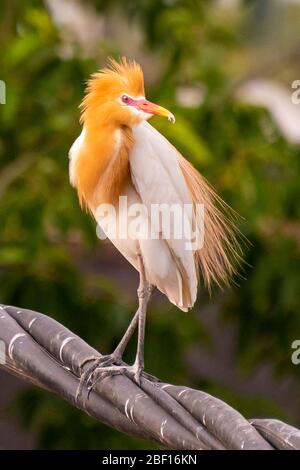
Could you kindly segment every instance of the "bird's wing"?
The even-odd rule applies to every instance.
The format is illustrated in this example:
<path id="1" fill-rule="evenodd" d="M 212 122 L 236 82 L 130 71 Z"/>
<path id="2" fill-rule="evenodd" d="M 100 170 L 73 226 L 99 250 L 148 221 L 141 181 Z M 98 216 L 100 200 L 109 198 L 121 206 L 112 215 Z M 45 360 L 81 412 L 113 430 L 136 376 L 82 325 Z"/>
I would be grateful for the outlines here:
<path id="1" fill-rule="evenodd" d="M 194 252 L 190 247 L 190 232 L 192 225 L 192 213 L 188 211 L 192 209 L 192 201 L 179 162 L 179 153 L 164 137 L 147 122 L 143 122 L 133 128 L 134 145 L 129 156 L 131 175 L 133 184 L 143 203 L 151 215 L 151 209 L 163 204 L 176 211 L 176 216 L 170 216 L 170 226 L 166 226 L 159 219 L 151 217 L 150 223 L 156 232 L 160 233 L 165 240 L 167 248 L 170 252 L 173 265 L 169 268 L 178 270 L 181 277 L 182 288 L 186 293 L 185 297 L 189 299 L 188 306 L 192 306 L 195 301 L 197 292 L 197 277 Z M 178 233 L 178 216 L 182 216 L 180 223 L 184 223 Z M 161 256 L 157 252 L 157 257 Z"/>

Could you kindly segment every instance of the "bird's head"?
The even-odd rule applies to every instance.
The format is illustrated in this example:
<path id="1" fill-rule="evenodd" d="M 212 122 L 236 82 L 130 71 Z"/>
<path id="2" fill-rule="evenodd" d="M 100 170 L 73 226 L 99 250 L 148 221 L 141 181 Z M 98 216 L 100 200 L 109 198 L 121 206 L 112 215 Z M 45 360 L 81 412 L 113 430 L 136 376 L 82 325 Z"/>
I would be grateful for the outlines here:
<path id="1" fill-rule="evenodd" d="M 155 115 L 167 117 L 170 121 L 175 122 L 175 117 L 171 112 L 160 106 L 149 101 L 145 98 L 144 81 L 143 73 L 140 66 L 136 62 L 123 59 L 119 62 L 109 58 L 107 67 L 92 75 L 88 83 L 86 95 L 81 105 L 82 111 L 82 121 L 96 124 L 98 116 L 102 122 L 104 118 L 108 124 L 132 126 Z"/>

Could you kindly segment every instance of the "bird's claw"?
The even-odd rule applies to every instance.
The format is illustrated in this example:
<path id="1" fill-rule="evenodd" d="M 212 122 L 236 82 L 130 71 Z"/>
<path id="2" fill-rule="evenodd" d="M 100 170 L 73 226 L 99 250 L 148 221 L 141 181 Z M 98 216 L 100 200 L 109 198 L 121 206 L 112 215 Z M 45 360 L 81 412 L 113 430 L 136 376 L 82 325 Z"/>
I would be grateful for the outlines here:
<path id="1" fill-rule="evenodd" d="M 118 374 L 122 374 L 126 368 L 126 367 L 118 365 L 114 366 L 104 365 L 102 366 L 97 368 L 91 375 L 88 379 L 87 383 L 88 395 L 88 399 L 90 394 L 98 383 L 108 376 L 113 376 Z"/>
<path id="2" fill-rule="evenodd" d="M 81 376 L 76 395 L 76 401 L 78 401 L 82 396 L 85 385 L 88 390 L 88 397 L 94 386 L 94 380 L 93 382 L 94 375 L 97 369 L 105 369 L 105 371 L 114 364 L 117 366 L 122 363 L 122 359 L 118 357 L 113 354 L 104 356 L 97 357 L 93 357 L 87 361 L 93 361 L 93 363 Z"/>
<path id="3" fill-rule="evenodd" d="M 145 372 L 143 366 L 137 362 L 130 366 L 126 365 L 121 358 L 117 357 L 113 354 L 105 356 L 102 356 L 98 358 L 93 358 L 93 363 L 81 376 L 76 396 L 76 402 L 82 397 L 84 388 L 87 387 L 87 399 L 89 399 L 90 394 L 98 383 L 107 377 L 119 374 L 124 374 L 132 380 L 140 387 L 142 377 L 152 382 L 158 382 L 159 380 L 155 377 Z"/>
<path id="4" fill-rule="evenodd" d="M 131 379 L 139 386 L 141 382 L 141 376 L 143 372 L 143 369 L 134 365 L 133 366 L 119 365 L 110 365 L 109 361 L 104 361 L 101 365 L 94 368 L 90 373 L 89 369 L 81 378 L 77 393 L 77 400 L 82 396 L 85 385 L 87 388 L 87 400 L 97 384 L 107 377 L 111 377 L 115 375 L 121 374 L 125 375 Z M 145 378 L 147 377 L 145 374 Z"/>
<path id="5" fill-rule="evenodd" d="M 87 397 L 89 398 L 90 394 L 98 383 L 107 377 L 111 377 L 119 374 L 123 374 L 134 380 L 139 386 L 141 379 L 141 374 L 143 373 L 143 369 L 135 365 L 131 366 L 114 365 L 110 365 L 106 362 L 101 365 L 101 366 L 96 368 L 90 375 L 87 380 L 87 385 L 88 393 Z"/>
<path id="6" fill-rule="evenodd" d="M 123 374 L 134 380 L 140 386 L 141 376 L 143 372 L 143 368 L 139 366 L 133 365 L 132 366 L 117 364 L 119 365 L 110 365 L 105 363 L 99 367 L 97 367 L 89 377 L 87 382 L 88 388 L 91 391 L 95 386 L 98 383 L 105 378 L 109 376 L 113 376 L 119 374 Z"/>

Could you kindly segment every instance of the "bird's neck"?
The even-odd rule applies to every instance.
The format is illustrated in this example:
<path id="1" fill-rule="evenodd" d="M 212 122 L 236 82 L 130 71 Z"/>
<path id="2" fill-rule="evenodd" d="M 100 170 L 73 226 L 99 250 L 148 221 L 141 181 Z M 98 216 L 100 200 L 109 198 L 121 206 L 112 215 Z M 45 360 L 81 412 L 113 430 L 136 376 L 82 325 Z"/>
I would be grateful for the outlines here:
<path id="1" fill-rule="evenodd" d="M 105 123 L 101 125 L 97 121 L 97 126 L 93 124 L 85 126 L 85 138 L 77 160 L 76 169 L 76 185 L 80 202 L 84 206 L 93 213 L 101 203 L 107 203 L 116 204 L 130 177 L 129 170 L 129 154 L 133 141 L 131 129 Z"/>

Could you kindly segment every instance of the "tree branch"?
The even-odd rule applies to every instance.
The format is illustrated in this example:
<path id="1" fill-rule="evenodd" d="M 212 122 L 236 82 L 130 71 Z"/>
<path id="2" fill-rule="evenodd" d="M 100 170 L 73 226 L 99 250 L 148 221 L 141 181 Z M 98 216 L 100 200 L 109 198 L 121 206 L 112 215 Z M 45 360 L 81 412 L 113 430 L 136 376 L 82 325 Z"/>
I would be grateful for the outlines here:
<path id="1" fill-rule="evenodd" d="M 266 419 L 256 419 L 249 422 L 239 413 L 222 401 L 204 392 L 185 387 L 168 384 L 142 376 L 140 387 L 127 376 L 121 374 L 110 377 L 106 377 L 97 384 L 89 396 L 85 386 L 84 399 L 77 401 L 76 395 L 81 375 L 89 366 L 88 359 L 102 355 L 76 335 L 55 320 L 40 313 L 25 309 L 0 305 L 0 338 L 5 346 L 5 357 L 0 360 L 0 367 L 40 387 L 50 390 L 103 423 L 127 434 L 153 441 L 167 448 L 188 450 L 209 449 L 300 449 L 300 431 L 278 420 Z"/>

